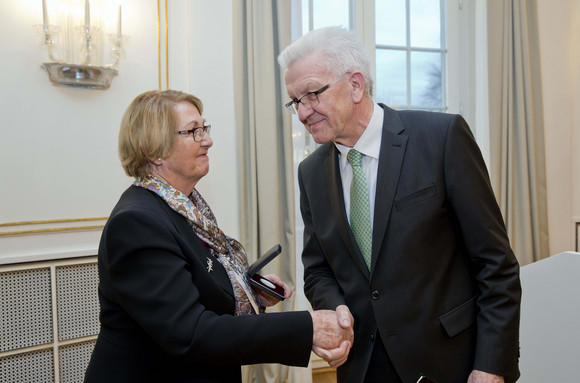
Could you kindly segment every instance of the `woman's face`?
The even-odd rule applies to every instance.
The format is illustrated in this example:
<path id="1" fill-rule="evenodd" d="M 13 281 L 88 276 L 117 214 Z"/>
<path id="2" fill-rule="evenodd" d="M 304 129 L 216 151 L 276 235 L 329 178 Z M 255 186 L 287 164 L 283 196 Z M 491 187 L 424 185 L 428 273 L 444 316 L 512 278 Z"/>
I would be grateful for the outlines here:
<path id="1" fill-rule="evenodd" d="M 208 150 L 214 144 L 211 138 L 207 132 L 199 143 L 195 141 L 192 134 L 182 135 L 176 133 L 175 140 L 172 151 L 169 156 L 161 160 L 161 165 L 157 166 L 153 173 L 156 173 L 177 189 L 188 195 L 192 192 L 193 188 L 198 181 L 209 172 L 209 163 Z M 193 129 L 204 125 L 204 120 L 195 106 L 188 102 L 184 101 L 177 104 L 175 108 L 178 116 L 179 123 L 178 130 L 180 131 Z"/>

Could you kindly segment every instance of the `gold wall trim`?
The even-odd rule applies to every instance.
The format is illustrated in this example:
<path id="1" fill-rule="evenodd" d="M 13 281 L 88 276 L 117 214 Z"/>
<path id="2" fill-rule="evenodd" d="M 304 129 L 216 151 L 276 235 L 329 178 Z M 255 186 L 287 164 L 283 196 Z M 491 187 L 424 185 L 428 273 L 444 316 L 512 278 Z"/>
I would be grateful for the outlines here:
<path id="1" fill-rule="evenodd" d="M 24 221 L 14 222 L 0 223 L 0 227 L 13 226 L 27 225 L 36 224 L 45 224 L 58 223 L 79 222 L 96 221 L 103 220 L 107 220 L 109 217 L 92 217 L 88 218 L 83 218 L 61 219 L 46 220 Z"/>
<path id="2" fill-rule="evenodd" d="M 34 228 L 20 230 L 12 230 L 0 231 L 0 237 L 4 236 L 25 235 L 30 234 L 49 233 L 86 230 L 95 230 L 104 228 L 104 224 L 99 224 L 95 225 L 62 226 L 58 227 Z M 99 221 L 106 221 L 109 217 L 92 217 L 90 218 L 58 219 L 48 220 L 23 221 L 15 222 L 0 223 L 0 230 L 18 226 L 32 226 L 53 225 L 71 223 L 81 223 Z"/>
<path id="3" fill-rule="evenodd" d="M 161 8 L 160 3 L 162 0 L 157 0 L 157 21 L 158 43 L 158 81 L 159 91 L 163 91 L 162 84 L 162 54 L 161 43 L 162 39 L 161 26 Z M 169 89 L 169 51 L 168 44 L 169 40 L 168 35 L 168 4 L 167 0 L 164 0 L 164 29 L 165 45 L 165 89 Z"/>
<path id="4" fill-rule="evenodd" d="M 91 230 L 100 229 L 104 228 L 104 225 L 90 225 L 88 226 L 69 227 L 61 228 L 39 229 L 32 230 L 10 231 L 0 233 L 0 237 L 5 236 L 21 235 L 30 234 L 48 233 L 57 232 L 73 231 L 86 230 Z"/>
<path id="5" fill-rule="evenodd" d="M 161 64 L 161 18 L 159 0 L 157 0 L 157 21 L 158 43 L 158 83 L 159 91 L 163 90 L 162 89 Z"/>
<path id="6" fill-rule="evenodd" d="M 168 34 L 168 2 L 169 1 L 165 0 L 165 45 L 166 53 L 165 51 L 166 65 L 166 89 L 169 89 L 169 49 L 168 45 L 169 41 Z"/>

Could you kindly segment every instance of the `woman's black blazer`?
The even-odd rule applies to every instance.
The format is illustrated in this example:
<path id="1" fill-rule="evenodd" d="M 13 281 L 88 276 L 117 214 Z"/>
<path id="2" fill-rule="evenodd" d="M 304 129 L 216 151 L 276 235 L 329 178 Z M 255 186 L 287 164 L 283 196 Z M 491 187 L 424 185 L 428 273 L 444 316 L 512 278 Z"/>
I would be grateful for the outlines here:
<path id="1" fill-rule="evenodd" d="M 100 315 L 101 330 L 86 373 L 85 382 L 140 382 L 241 382 L 241 365 L 260 363 L 277 363 L 302 366 L 308 365 L 312 343 L 312 321 L 308 311 L 266 314 L 250 316 L 234 316 L 234 297 L 231 284 L 225 270 L 203 245 L 184 218 L 173 210 L 155 193 L 132 185 L 123 194 L 112 212 L 103 232 L 98 253 Z"/>

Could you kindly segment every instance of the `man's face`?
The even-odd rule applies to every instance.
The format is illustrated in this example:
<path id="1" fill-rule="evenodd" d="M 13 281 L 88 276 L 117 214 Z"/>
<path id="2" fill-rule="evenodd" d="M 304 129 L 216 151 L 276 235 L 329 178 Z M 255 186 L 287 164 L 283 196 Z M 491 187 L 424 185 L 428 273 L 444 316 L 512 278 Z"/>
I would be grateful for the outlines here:
<path id="1" fill-rule="evenodd" d="M 298 104 L 298 116 L 300 120 L 311 134 L 316 143 L 337 142 L 341 144 L 348 135 L 348 128 L 354 105 L 351 90 L 349 86 L 348 76 L 335 83 L 336 78 L 328 71 L 325 59 L 319 54 L 313 53 L 295 62 L 286 69 L 285 81 L 288 94 L 291 99 L 299 99 L 309 92 L 313 92 L 330 83 L 333 84 L 322 93 L 318 95 L 319 104 L 311 107 L 304 106 L 302 103 Z"/>

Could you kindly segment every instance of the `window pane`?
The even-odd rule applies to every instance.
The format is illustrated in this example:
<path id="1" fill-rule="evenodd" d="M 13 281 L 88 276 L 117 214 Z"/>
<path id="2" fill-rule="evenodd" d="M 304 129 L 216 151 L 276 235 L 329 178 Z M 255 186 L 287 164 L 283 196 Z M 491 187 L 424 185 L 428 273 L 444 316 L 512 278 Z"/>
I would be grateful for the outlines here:
<path id="1" fill-rule="evenodd" d="M 313 25 L 314 29 L 327 26 L 340 25 L 349 28 L 349 0 L 313 0 Z"/>
<path id="2" fill-rule="evenodd" d="M 410 0 L 411 45 L 415 47 L 436 48 L 440 48 L 441 44 L 441 33 L 440 2 L 431 0 Z"/>
<path id="3" fill-rule="evenodd" d="M 405 0 L 375 0 L 375 21 L 376 45 L 406 46 L 406 11 Z"/>
<path id="4" fill-rule="evenodd" d="M 302 14 L 302 34 L 306 34 L 309 30 L 310 16 L 309 4 L 309 0 L 302 0 L 301 6 Z"/>
<path id="5" fill-rule="evenodd" d="M 376 49 L 376 100 L 392 106 L 401 105 L 407 105 L 406 58 L 406 51 L 400 51 Z"/>
<path id="6" fill-rule="evenodd" d="M 441 64 L 441 53 L 423 52 L 411 52 L 411 101 L 413 106 L 438 107 L 442 105 L 442 87 Z"/>

